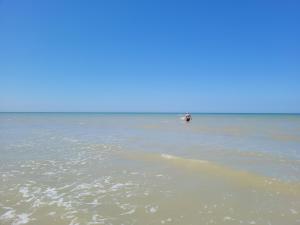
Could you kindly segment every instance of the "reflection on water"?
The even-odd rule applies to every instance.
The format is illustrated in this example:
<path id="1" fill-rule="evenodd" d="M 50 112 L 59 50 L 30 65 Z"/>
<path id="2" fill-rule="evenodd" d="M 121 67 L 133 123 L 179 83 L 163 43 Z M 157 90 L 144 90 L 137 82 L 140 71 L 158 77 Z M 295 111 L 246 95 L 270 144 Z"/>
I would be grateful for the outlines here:
<path id="1" fill-rule="evenodd" d="M 169 114 L 162 115 L 158 114 L 24 114 L 2 113 L 0 119 L 0 225 L 33 224 L 57 225 L 96 224 L 281 224 L 300 224 L 300 116 L 292 115 L 194 115 L 192 123 L 187 124 L 179 119 L 181 115 Z"/>

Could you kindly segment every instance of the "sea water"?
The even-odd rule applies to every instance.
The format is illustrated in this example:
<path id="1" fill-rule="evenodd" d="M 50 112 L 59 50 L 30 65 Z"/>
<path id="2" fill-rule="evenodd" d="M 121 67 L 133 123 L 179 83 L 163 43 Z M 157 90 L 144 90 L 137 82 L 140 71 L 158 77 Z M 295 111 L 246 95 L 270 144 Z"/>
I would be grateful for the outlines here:
<path id="1" fill-rule="evenodd" d="M 194 114 L 191 123 L 181 120 L 182 114 L 94 113 L 0 113 L 0 225 L 16 225 L 23 224 L 44 225 L 143 224 L 176 224 L 180 225 L 217 224 L 232 224 L 291 225 L 300 223 L 300 115 L 274 114 Z"/>

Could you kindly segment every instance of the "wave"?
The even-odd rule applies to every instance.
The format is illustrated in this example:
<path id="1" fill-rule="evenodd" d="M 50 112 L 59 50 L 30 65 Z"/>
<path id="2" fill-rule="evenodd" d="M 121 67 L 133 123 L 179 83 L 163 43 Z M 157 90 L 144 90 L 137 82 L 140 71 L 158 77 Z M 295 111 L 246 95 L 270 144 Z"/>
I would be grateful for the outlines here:
<path id="1" fill-rule="evenodd" d="M 282 193 L 300 196 L 300 183 L 285 182 L 271 177 L 268 177 L 253 173 L 236 169 L 210 161 L 197 159 L 191 159 L 173 155 L 167 154 L 161 153 L 163 154 L 132 152 L 126 152 L 126 157 L 137 160 L 149 161 L 158 163 L 162 162 L 164 163 L 168 163 L 173 166 L 182 169 L 190 171 L 196 174 L 208 175 L 212 179 L 216 179 L 228 181 L 232 184 L 254 189 L 260 189 L 273 192 L 278 194 Z"/>

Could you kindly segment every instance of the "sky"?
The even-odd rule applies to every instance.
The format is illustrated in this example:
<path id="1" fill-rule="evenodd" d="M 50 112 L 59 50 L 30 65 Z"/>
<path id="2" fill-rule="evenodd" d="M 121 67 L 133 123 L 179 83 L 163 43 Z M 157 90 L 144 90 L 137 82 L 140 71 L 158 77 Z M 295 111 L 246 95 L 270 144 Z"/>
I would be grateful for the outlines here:
<path id="1" fill-rule="evenodd" d="M 0 0 L 0 112 L 19 112 L 73 112 L 209 112 L 222 113 L 226 112 L 245 113 L 300 113 L 300 1 L 283 0 L 220 1 L 135 0 L 92 0 L 88 1 L 72 0 Z"/>

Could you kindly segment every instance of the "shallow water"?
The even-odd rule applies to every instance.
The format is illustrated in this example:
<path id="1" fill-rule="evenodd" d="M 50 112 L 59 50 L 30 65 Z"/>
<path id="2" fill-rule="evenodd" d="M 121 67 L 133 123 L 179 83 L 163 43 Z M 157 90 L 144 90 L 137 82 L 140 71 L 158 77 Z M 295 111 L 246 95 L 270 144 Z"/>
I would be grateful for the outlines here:
<path id="1" fill-rule="evenodd" d="M 192 123 L 185 123 L 179 114 L 108 114 L 86 113 L 0 113 L 0 224 L 72 225 L 79 224 L 202 224 L 290 224 L 300 224 L 300 115 L 275 115 L 203 114 L 193 115 Z"/>

